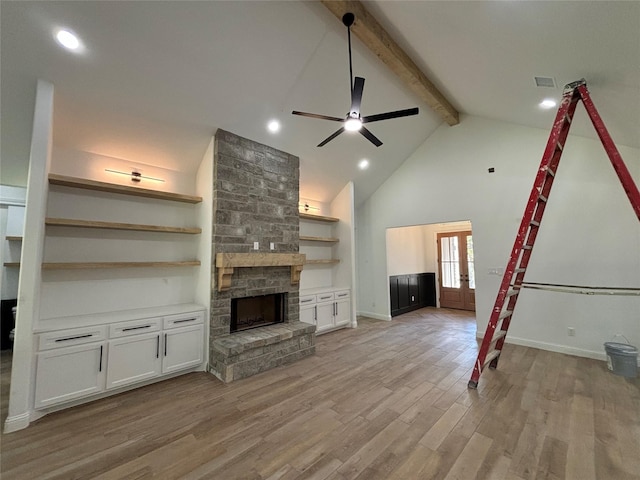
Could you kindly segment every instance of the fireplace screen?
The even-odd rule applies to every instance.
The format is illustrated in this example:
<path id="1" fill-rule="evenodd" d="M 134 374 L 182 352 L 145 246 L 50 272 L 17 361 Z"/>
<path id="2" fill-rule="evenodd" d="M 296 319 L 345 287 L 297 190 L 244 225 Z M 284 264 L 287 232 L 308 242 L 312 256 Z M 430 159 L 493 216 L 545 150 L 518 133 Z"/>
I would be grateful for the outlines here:
<path id="1" fill-rule="evenodd" d="M 236 298 L 231 300 L 231 316 L 230 329 L 231 333 L 237 332 L 253 328 L 284 322 L 284 293 L 250 297 Z"/>

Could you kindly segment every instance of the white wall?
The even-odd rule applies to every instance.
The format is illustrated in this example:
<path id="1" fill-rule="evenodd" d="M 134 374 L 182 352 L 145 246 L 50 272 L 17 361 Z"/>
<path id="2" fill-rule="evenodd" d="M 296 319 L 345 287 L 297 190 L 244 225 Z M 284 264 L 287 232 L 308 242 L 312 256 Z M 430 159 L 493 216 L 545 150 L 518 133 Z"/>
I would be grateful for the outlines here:
<path id="1" fill-rule="evenodd" d="M 506 266 L 515 235 L 548 137 L 549 132 L 465 115 L 457 127 L 441 126 L 357 211 L 358 281 L 359 312 L 380 317 L 389 316 L 385 236 L 387 228 L 468 219 L 473 225 L 476 278 L 476 307 L 479 333 L 485 330 L 501 277 L 488 275 L 488 269 Z M 599 286 L 640 287 L 640 225 L 599 141 L 569 135 L 565 150 L 527 274 L 527 281 Z M 621 332 L 635 345 L 640 345 L 640 297 L 590 296 L 525 290 L 521 296 L 509 333 L 510 341 L 602 358 L 602 343 Z M 617 146 L 636 183 L 640 184 L 640 149 Z M 576 337 L 567 337 L 567 326 L 575 327 Z M 488 173 L 488 167 L 495 167 L 495 173 Z"/>

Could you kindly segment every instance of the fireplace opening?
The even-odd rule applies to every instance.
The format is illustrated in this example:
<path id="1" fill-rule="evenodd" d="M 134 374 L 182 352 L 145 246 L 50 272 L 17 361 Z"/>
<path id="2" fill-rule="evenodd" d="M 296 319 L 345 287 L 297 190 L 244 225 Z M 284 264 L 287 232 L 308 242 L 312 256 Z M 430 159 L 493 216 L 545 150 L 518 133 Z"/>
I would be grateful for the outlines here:
<path id="1" fill-rule="evenodd" d="M 267 295 L 237 298 L 231 300 L 231 313 L 230 332 L 232 333 L 273 324 L 284 322 L 285 314 L 284 309 L 285 301 L 284 303 L 285 293 Z"/>

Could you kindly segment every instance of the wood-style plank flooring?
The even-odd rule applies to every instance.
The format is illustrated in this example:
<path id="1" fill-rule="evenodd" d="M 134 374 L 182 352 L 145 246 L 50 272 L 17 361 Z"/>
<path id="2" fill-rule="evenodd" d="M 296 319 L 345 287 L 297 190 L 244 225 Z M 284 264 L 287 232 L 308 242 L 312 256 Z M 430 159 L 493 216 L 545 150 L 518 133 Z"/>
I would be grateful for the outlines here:
<path id="1" fill-rule="evenodd" d="M 318 337 L 316 356 L 226 386 L 206 373 L 195 373 L 49 415 L 18 432 L 2 435 L 1 479 L 205 479 L 332 480 L 495 479 L 640 480 L 640 381 L 612 375 L 603 362 L 506 344 L 498 369 L 484 372 L 477 391 L 466 388 L 477 350 L 474 318 L 463 312 L 429 308 L 401 316 L 390 322 L 361 319 L 359 329 L 338 331 Z M 6 412 L 6 395 L 2 394 L 2 413 Z M 4 366 L 2 386 L 6 388 Z"/>

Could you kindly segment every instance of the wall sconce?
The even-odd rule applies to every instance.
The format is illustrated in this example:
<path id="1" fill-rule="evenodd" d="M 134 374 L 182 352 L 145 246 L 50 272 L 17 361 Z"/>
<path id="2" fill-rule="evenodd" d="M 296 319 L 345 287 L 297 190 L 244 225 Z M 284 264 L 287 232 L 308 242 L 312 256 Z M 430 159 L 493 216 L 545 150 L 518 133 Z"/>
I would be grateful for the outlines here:
<path id="1" fill-rule="evenodd" d="M 142 179 L 155 181 L 160 182 L 164 182 L 164 180 L 162 179 L 147 176 L 143 176 L 139 171 L 133 170 L 130 172 L 124 172 L 116 170 L 110 169 L 105 169 L 105 171 L 122 175 L 129 176 L 132 182 L 139 183 Z"/>
<path id="2" fill-rule="evenodd" d="M 314 210 L 318 211 L 319 209 L 320 208 L 310 206 L 307 202 L 303 203 L 305 204 L 299 203 L 299 209 L 303 209 L 305 211 L 303 212 L 308 212 L 310 210 Z"/>

